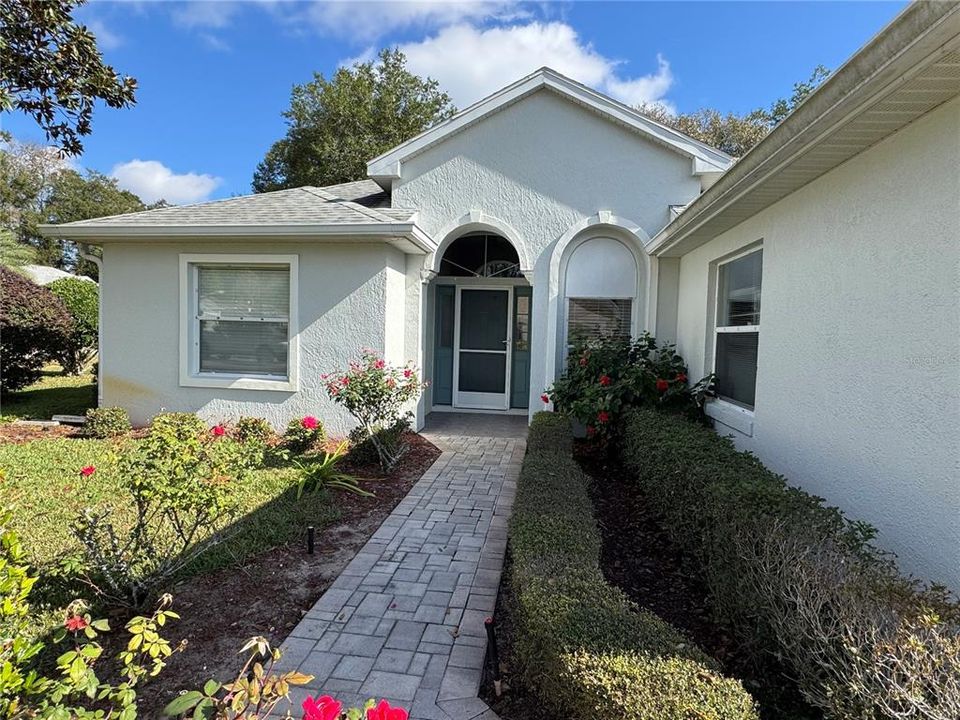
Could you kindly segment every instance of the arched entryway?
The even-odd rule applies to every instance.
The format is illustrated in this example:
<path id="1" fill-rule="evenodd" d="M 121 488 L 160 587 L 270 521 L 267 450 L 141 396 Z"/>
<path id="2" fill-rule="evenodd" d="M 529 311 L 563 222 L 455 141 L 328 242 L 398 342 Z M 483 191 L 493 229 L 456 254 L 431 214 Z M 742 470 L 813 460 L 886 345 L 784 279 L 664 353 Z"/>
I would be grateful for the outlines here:
<path id="1" fill-rule="evenodd" d="M 507 238 L 494 232 L 468 232 L 446 245 L 438 264 L 438 273 L 432 284 L 434 317 L 432 405 L 434 410 L 457 409 L 500 411 L 523 411 L 528 407 L 530 366 L 530 341 L 532 306 L 532 290 L 523 275 L 517 250 Z"/>

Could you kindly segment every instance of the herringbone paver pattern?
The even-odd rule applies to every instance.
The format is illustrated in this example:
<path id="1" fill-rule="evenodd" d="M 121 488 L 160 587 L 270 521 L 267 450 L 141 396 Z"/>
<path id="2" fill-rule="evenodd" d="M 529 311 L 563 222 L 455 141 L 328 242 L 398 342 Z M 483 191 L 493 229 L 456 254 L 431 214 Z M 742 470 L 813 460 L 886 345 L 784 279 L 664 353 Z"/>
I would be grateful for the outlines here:
<path id="1" fill-rule="evenodd" d="M 297 668 L 316 677 L 293 697 L 298 706 L 304 694 L 330 693 L 346 704 L 362 705 L 368 698 L 383 698 L 409 709 L 413 720 L 492 720 L 497 716 L 477 697 L 486 650 L 484 620 L 494 612 L 507 540 L 507 523 L 525 443 L 520 437 L 429 436 L 444 451 L 284 642 L 283 668 Z"/>

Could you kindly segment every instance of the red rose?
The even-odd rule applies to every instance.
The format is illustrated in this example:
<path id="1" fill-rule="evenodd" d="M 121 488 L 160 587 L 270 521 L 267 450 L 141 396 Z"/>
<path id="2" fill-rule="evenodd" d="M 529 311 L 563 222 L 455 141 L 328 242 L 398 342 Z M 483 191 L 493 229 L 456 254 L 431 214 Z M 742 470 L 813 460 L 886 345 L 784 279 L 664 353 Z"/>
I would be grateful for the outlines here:
<path id="1" fill-rule="evenodd" d="M 66 619 L 64 625 L 67 630 L 71 632 L 77 632 L 87 627 L 88 623 L 84 617 L 78 615 L 74 615 Z"/>
<path id="2" fill-rule="evenodd" d="M 669 387 L 669 382 L 664 379 L 657 379 L 656 384 L 656 389 L 662 393 L 667 391 Z"/>
<path id="3" fill-rule="evenodd" d="M 214 426 L 211 430 L 212 435 L 216 437 L 221 437 L 225 435 L 226 431 L 223 425 L 217 424 L 219 425 Z"/>
<path id="4" fill-rule="evenodd" d="M 685 383 L 687 382 L 687 375 L 682 372 L 677 374 L 676 379 L 678 382 Z"/>
<path id="5" fill-rule="evenodd" d="M 340 383 L 341 385 L 345 386 L 349 385 L 351 379 L 347 376 L 343 376 L 345 377 L 341 378 Z"/>
<path id="6" fill-rule="evenodd" d="M 381 359 L 379 359 L 374 362 L 374 367 L 377 369 L 383 369 L 385 366 L 385 361 Z"/>
<path id="7" fill-rule="evenodd" d="M 412 376 L 413 372 L 410 368 L 406 368 L 403 372 L 403 378 L 408 379 Z"/>
<path id="8" fill-rule="evenodd" d="M 301 422 L 302 427 L 309 430 L 315 430 L 318 426 L 318 421 L 316 417 L 310 416 L 304 416 Z"/>
<path id="9" fill-rule="evenodd" d="M 597 432 L 595 427 L 591 425 L 586 427 L 586 432 L 588 437 L 592 437 L 595 436 L 596 432 Z"/>
<path id="10" fill-rule="evenodd" d="M 80 472 L 81 476 L 86 477 L 90 476 L 96 472 L 96 467 L 91 465 L 81 468 Z"/>
<path id="11" fill-rule="evenodd" d="M 315 699 L 308 696 L 303 702 L 302 706 L 304 713 L 303 720 L 339 720 L 342 710 L 342 704 L 334 699 L 330 696 L 323 696 Z"/>
<path id="12" fill-rule="evenodd" d="M 604 386 L 608 386 L 611 382 L 611 378 L 607 375 L 602 375 L 599 379 L 599 381 L 600 385 Z"/>
<path id="13" fill-rule="evenodd" d="M 549 396 L 545 393 L 540 396 L 542 401 L 544 404 L 548 404 L 550 401 Z"/>
<path id="14" fill-rule="evenodd" d="M 610 417 L 609 412 L 602 410 L 597 414 L 597 421 L 602 424 L 609 422 Z"/>
<path id="15" fill-rule="evenodd" d="M 386 700 L 382 700 L 379 704 L 367 710 L 367 720 L 407 720 L 409 716 L 407 711 L 398 707 L 391 707 Z"/>

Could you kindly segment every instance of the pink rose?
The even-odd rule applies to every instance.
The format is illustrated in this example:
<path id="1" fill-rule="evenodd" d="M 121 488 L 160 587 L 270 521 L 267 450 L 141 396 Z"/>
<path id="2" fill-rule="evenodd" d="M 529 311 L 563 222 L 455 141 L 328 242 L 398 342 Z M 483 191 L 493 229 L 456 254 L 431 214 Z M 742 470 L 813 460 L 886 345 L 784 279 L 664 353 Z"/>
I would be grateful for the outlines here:
<path id="1" fill-rule="evenodd" d="M 305 416 L 301 421 L 302 427 L 309 430 L 315 430 L 318 426 L 318 421 L 316 417 L 310 416 Z"/>

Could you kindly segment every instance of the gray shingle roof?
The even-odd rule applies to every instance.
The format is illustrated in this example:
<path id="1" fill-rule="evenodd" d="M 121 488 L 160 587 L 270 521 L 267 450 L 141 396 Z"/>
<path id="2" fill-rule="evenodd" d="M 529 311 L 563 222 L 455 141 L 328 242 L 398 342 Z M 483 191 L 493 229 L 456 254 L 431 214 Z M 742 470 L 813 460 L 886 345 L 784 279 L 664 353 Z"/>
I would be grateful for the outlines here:
<path id="1" fill-rule="evenodd" d="M 321 188 L 307 186 L 182 206 L 176 206 L 68 223 L 60 227 L 113 227 L 213 226 L 222 225 L 236 226 L 303 225 L 337 225 L 409 222 L 415 211 L 379 206 L 379 202 L 389 204 L 389 196 L 372 181 L 362 180 L 355 182 Z"/>

